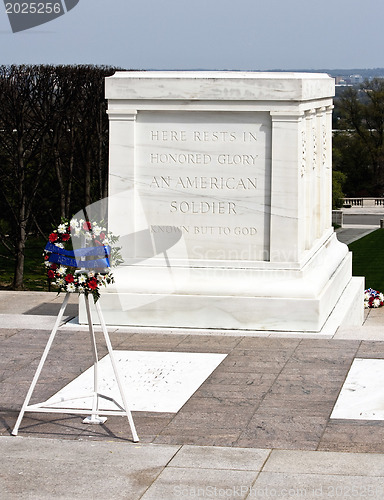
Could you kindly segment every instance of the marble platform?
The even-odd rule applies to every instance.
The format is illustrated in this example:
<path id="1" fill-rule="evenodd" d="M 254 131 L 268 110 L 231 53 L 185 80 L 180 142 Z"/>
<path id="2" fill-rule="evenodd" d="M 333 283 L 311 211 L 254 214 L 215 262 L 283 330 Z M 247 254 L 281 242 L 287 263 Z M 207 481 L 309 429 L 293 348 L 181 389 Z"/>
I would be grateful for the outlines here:
<path id="1" fill-rule="evenodd" d="M 356 358 L 353 362 L 331 415 L 331 418 L 336 419 L 371 420 L 384 420 L 384 359 L 362 359 Z"/>
<path id="2" fill-rule="evenodd" d="M 142 411 L 176 413 L 225 358 L 227 354 L 211 353 L 196 353 L 132 351 L 119 350 L 115 352 L 115 358 L 130 411 Z M 92 366 L 46 401 L 44 406 L 59 408 L 76 408 L 83 409 L 92 407 L 92 398 L 78 398 L 83 394 L 89 394 L 93 393 L 94 370 Z M 122 400 L 118 389 L 109 355 L 100 360 L 98 367 L 99 381 L 99 393 L 115 400 L 121 406 Z M 114 410 L 118 409 L 114 403 L 108 399 L 100 398 L 99 409 L 104 410 Z"/>

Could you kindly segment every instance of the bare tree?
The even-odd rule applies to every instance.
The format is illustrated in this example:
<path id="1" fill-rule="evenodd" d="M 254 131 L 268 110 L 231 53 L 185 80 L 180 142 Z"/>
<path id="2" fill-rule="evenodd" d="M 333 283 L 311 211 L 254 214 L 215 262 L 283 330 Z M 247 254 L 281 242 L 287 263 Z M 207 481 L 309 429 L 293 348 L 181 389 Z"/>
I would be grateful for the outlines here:
<path id="1" fill-rule="evenodd" d="M 114 73 L 115 68 L 87 66 L 0 66 L 0 240 L 11 256 L 15 258 L 14 289 L 21 289 L 23 285 L 24 253 L 27 239 L 32 228 L 37 228 L 40 233 L 49 232 L 48 222 L 62 218 L 70 218 L 71 214 L 99 199 L 107 196 L 108 160 L 108 122 L 104 92 L 104 78 Z"/>
<path id="2" fill-rule="evenodd" d="M 81 177 L 84 193 L 84 200 L 86 206 L 93 201 L 107 196 L 108 162 L 108 120 L 106 112 L 106 103 L 104 95 L 104 80 L 106 76 L 110 76 L 115 70 L 114 68 L 82 66 L 73 69 L 76 74 L 78 90 L 76 108 L 78 112 L 76 124 L 77 164 Z"/>
<path id="3" fill-rule="evenodd" d="M 15 270 L 13 284 L 13 289 L 21 289 L 23 285 L 24 253 L 29 227 L 38 189 L 44 174 L 46 166 L 43 154 L 46 136 L 45 131 L 36 125 L 34 110 L 34 102 L 36 98 L 37 90 L 36 68 L 27 66 L 14 66 L 8 67 L 0 66 L 0 145 L 4 159 L 0 166 L 1 184 L 0 191 L 4 204 L 8 208 L 10 236 L 6 244 L 14 251 L 15 259 Z"/>

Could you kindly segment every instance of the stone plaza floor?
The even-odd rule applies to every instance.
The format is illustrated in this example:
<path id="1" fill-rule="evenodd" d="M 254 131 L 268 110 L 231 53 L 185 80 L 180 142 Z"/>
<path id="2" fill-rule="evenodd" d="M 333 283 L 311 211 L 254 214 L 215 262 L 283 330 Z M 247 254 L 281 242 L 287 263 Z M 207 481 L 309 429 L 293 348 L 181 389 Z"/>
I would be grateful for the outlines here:
<path id="1" fill-rule="evenodd" d="M 331 414 L 354 359 L 384 359 L 384 308 L 367 311 L 364 326 L 340 328 L 332 338 L 317 338 L 313 335 L 245 336 L 193 334 L 187 330 L 176 334 L 126 331 L 121 328 L 109 328 L 113 350 L 227 354 L 225 358 L 176 413 L 134 411 L 133 416 L 141 443 L 133 443 L 127 419 L 119 416 L 111 417 L 103 425 L 86 425 L 78 415 L 43 413 L 25 413 L 17 438 L 10 435 L 63 298 L 53 293 L 0 291 L 0 447 L 3 463 L 0 473 L 0 498 L 101 498 L 105 499 L 242 498 L 326 498 L 336 497 L 384 498 L 384 420 L 331 419 Z M 92 365 L 88 329 L 67 324 L 60 328 L 36 388 L 32 402 L 46 400 Z M 65 320 L 76 315 L 76 297 L 72 297 Z M 107 354 L 99 332 L 97 332 L 100 356 Z"/>

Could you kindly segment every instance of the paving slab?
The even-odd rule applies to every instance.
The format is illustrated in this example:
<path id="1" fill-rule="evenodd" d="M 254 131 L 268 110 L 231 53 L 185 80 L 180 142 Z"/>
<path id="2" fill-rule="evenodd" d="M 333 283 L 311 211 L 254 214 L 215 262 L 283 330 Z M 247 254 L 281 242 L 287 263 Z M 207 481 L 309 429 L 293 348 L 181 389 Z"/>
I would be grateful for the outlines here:
<path id="1" fill-rule="evenodd" d="M 379 359 L 384 358 L 384 341 L 379 342 L 375 341 L 367 341 L 363 340 L 360 344 L 359 348 L 356 354 L 356 357 L 361 358 L 375 358 Z"/>
<path id="2" fill-rule="evenodd" d="M 248 498 L 253 499 L 277 498 L 286 499 L 318 499 L 341 498 L 368 498 L 376 500 L 382 500 L 384 493 L 384 477 L 370 477 L 357 475 L 309 474 L 305 473 L 301 474 L 280 473 L 268 472 L 261 472 L 256 481 L 253 485 Z"/>
<path id="3" fill-rule="evenodd" d="M 256 479 L 258 472 L 253 471 L 209 469 L 178 468 L 168 466 L 158 477 L 142 497 L 142 500 L 171 500 L 183 498 L 233 498 L 244 499 L 248 496 L 249 488 Z"/>
<path id="4" fill-rule="evenodd" d="M 176 454 L 170 462 L 168 466 L 175 467 L 188 468 L 219 469 L 255 471 L 260 471 L 270 454 L 270 450 L 263 449 L 259 449 L 223 447 L 210 447 L 212 446 L 199 447 L 186 445 L 181 447 L 180 451 Z"/>
<path id="5" fill-rule="evenodd" d="M 271 409 L 267 412 L 261 410 L 254 415 L 249 423 L 243 431 L 236 443 L 236 446 L 243 447 L 253 447 L 256 445 L 259 447 L 283 449 L 316 450 L 319 442 L 327 426 L 327 417 L 302 415 L 295 410 L 286 411 L 282 409 L 278 410 Z"/>
<path id="6" fill-rule="evenodd" d="M 378 226 L 360 225 L 359 226 L 355 225 L 343 225 L 343 228 L 336 230 L 336 235 L 339 241 L 348 245 L 378 229 Z"/>
<path id="7" fill-rule="evenodd" d="M 371 340 L 384 341 L 384 325 L 380 324 L 383 320 L 375 318 L 375 319 L 370 320 L 370 324 L 369 327 L 363 329 L 363 331 L 361 327 L 355 327 L 351 326 L 347 327 L 340 327 L 336 333 L 333 339 L 346 339 L 367 340 Z"/>
<path id="8" fill-rule="evenodd" d="M 380 477 L 384 475 L 384 454 L 362 453 L 339 453 L 319 451 L 307 451 L 273 450 L 263 468 L 263 472 L 273 472 L 295 474 L 300 473 L 304 471 L 310 474 L 354 475 L 363 476 L 378 476 Z"/>
<path id="9" fill-rule="evenodd" d="M 340 452 L 377 453 L 384 453 L 382 444 L 384 440 L 384 421 L 341 420 L 335 419 L 328 422 L 324 433 L 318 445 L 317 450 Z"/>
<path id="10" fill-rule="evenodd" d="M 34 292 L 16 291 L 0 290 L 0 314 L 34 315 L 37 310 L 39 315 L 47 315 L 56 316 L 58 313 L 63 300 L 63 295 L 58 294 L 55 292 Z M 74 294 L 70 296 L 68 308 L 73 304 L 78 304 L 78 297 Z"/>
<path id="11" fill-rule="evenodd" d="M 179 449 L 177 446 L 165 446 L 159 447 L 106 442 L 91 443 L 78 441 L 70 441 L 13 437 L 0 437 L 0 444 L 3 461 L 0 474 L 0 496 L 5 499 L 50 499 L 54 498 L 67 499 L 101 498 L 110 499 L 139 499 L 150 486 Z"/>
<path id="12" fill-rule="evenodd" d="M 52 330 L 56 320 L 56 316 L 36 315 L 27 315 L 5 314 L 0 314 L 0 325 L 3 325 L 2 328 L 19 329 L 43 329 Z M 64 315 L 60 324 L 63 325 L 70 317 Z"/>

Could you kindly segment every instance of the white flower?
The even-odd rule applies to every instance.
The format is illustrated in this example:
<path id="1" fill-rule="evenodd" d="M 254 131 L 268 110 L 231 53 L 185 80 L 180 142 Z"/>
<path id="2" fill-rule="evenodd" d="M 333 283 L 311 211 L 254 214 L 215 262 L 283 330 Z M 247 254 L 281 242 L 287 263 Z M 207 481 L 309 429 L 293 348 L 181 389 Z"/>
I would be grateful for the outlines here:
<path id="1" fill-rule="evenodd" d="M 55 243 L 54 245 L 59 248 L 64 249 L 64 245 L 61 243 Z"/>
<path id="2" fill-rule="evenodd" d="M 67 269 L 66 267 L 62 266 L 60 266 L 57 270 L 56 272 L 61 276 L 65 274 Z"/>
<path id="3" fill-rule="evenodd" d="M 93 272 L 89 272 L 88 275 L 89 278 L 91 278 L 95 276 L 95 273 Z"/>
<path id="4" fill-rule="evenodd" d="M 93 231 L 94 235 L 99 236 L 101 232 L 101 227 L 96 224 L 93 227 Z"/>
<path id="5" fill-rule="evenodd" d="M 378 307 L 380 307 L 380 299 L 376 297 L 373 301 L 373 306 L 377 308 Z"/>
<path id="6" fill-rule="evenodd" d="M 62 234 L 66 233 L 67 228 L 66 225 L 67 224 L 60 224 L 58 227 L 58 233 Z"/>
<path id="7" fill-rule="evenodd" d="M 50 267 L 51 266 L 51 262 L 47 261 L 44 262 L 44 263 L 46 267 Z"/>
<path id="8" fill-rule="evenodd" d="M 67 292 L 74 292 L 76 291 L 76 287 L 74 283 L 71 283 L 67 284 L 66 288 Z"/>
<path id="9" fill-rule="evenodd" d="M 80 293 L 84 293 L 84 287 L 80 285 L 79 287 L 78 285 L 78 292 Z"/>
<path id="10" fill-rule="evenodd" d="M 78 227 L 78 221 L 75 219 L 71 219 L 70 223 L 70 227 L 73 228 L 74 228 Z"/>
<path id="11" fill-rule="evenodd" d="M 106 278 L 104 275 L 100 274 L 98 274 L 97 277 L 98 282 L 103 284 L 105 282 Z"/>
<path id="12" fill-rule="evenodd" d="M 56 284 L 58 286 L 63 286 L 65 284 L 65 280 L 62 278 L 57 278 L 56 281 L 55 285 Z"/>
<path id="13" fill-rule="evenodd" d="M 85 283 L 87 279 L 87 277 L 85 275 L 81 274 L 78 277 L 78 283 Z"/>

